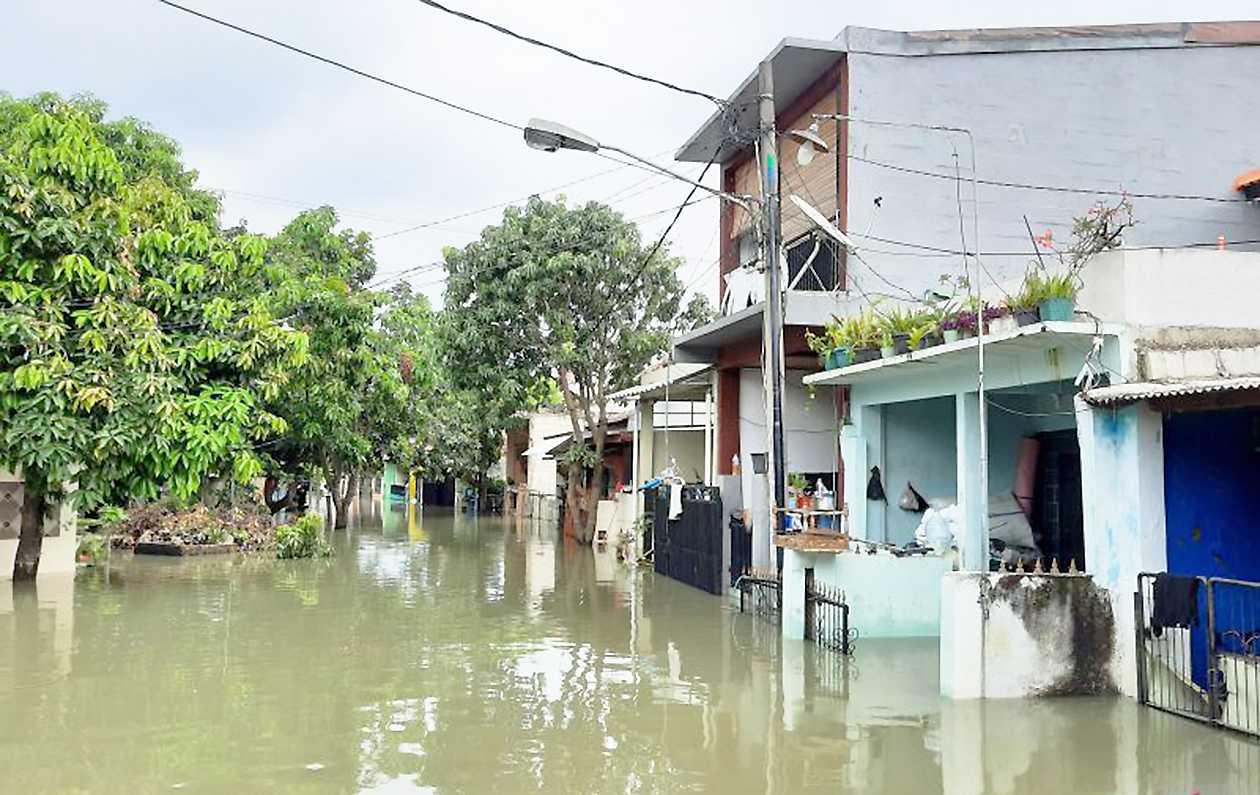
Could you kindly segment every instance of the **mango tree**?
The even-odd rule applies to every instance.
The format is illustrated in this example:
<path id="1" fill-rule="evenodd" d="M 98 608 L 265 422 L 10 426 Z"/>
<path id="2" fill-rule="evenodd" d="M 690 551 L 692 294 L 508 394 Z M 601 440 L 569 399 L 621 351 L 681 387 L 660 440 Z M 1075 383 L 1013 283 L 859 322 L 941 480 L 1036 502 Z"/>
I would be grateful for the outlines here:
<path id="1" fill-rule="evenodd" d="M 258 440 L 284 429 L 283 420 L 263 410 L 263 399 L 275 397 L 306 356 L 306 338 L 272 314 L 267 296 L 278 275 L 264 267 L 266 241 L 250 234 L 224 235 L 217 224 L 218 199 L 194 188 L 196 174 L 182 168 L 175 143 L 134 120 L 106 122 L 102 103 L 42 95 L 24 101 L 0 97 L 0 466 L 19 472 L 26 483 L 14 579 L 33 578 L 38 571 L 44 514 L 51 501 L 65 499 L 73 483 L 80 508 L 136 497 L 155 498 L 164 490 L 191 499 L 207 476 L 227 474 L 244 481 L 259 474 Z"/>
<path id="2" fill-rule="evenodd" d="M 578 540 L 589 543 L 593 535 L 599 476 L 609 421 L 610 393 L 631 383 L 650 360 L 665 350 L 672 332 L 705 319 L 709 311 L 702 297 L 683 308 L 683 288 L 675 273 L 679 262 L 662 248 L 644 246 L 636 226 L 605 205 L 592 203 L 569 209 L 563 199 L 552 202 L 534 198 L 523 208 L 509 208 L 500 225 L 486 228 L 479 239 L 461 250 L 447 250 L 447 311 L 465 343 L 452 369 L 471 372 L 507 399 L 522 400 L 543 379 L 554 377 L 569 415 L 573 439 L 567 500 Z"/>

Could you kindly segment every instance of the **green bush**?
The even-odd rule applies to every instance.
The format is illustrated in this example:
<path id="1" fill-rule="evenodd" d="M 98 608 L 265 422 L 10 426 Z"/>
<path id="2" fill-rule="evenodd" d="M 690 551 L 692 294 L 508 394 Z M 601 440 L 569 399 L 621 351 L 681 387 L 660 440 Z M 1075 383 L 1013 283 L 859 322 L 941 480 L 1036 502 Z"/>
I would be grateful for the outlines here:
<path id="1" fill-rule="evenodd" d="M 329 557 L 332 553 L 332 548 L 325 539 L 323 533 L 323 521 L 318 515 L 308 514 L 300 517 L 290 524 L 282 525 L 276 529 L 276 556 L 280 559 L 290 559 L 316 557 Z"/>

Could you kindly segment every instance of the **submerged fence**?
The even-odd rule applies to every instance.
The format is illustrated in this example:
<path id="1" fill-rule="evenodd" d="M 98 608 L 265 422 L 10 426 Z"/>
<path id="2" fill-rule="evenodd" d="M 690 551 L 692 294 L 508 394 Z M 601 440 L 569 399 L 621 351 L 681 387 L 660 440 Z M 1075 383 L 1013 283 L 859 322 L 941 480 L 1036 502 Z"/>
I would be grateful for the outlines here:
<path id="1" fill-rule="evenodd" d="M 846 655 L 852 655 L 858 632 L 849 626 L 849 608 L 840 590 L 814 581 L 811 574 L 807 579 L 805 586 L 805 637 L 823 648 Z M 735 586 L 739 594 L 740 612 L 748 612 L 778 624 L 782 616 L 783 585 L 780 573 L 773 569 L 747 569 L 736 581 Z"/>
<path id="2" fill-rule="evenodd" d="M 822 647 L 848 655 L 852 654 L 857 631 L 849 627 L 849 607 L 845 601 L 843 592 L 838 589 L 817 583 L 810 578 L 806 584 L 805 638 L 815 641 Z"/>
<path id="3" fill-rule="evenodd" d="M 1260 737 L 1260 583 L 1222 578 L 1145 573 L 1138 576 L 1138 589 L 1135 598 L 1135 633 L 1139 698 L 1142 703 L 1164 711 Z"/>

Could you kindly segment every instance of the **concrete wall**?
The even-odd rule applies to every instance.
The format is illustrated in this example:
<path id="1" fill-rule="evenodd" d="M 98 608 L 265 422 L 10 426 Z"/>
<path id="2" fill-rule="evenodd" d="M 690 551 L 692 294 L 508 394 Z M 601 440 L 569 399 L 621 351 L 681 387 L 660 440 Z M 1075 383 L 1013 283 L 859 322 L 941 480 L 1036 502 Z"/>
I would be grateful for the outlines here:
<path id="1" fill-rule="evenodd" d="M 785 432 L 786 472 L 832 472 L 837 465 L 838 418 L 830 390 L 808 390 L 802 383 L 803 372 L 788 371 L 785 378 L 786 388 L 783 397 L 783 409 Z M 753 548 L 754 566 L 770 566 L 771 557 L 766 479 L 753 474 L 751 453 L 766 453 L 769 447 L 766 403 L 763 398 L 761 369 L 745 368 L 740 373 L 739 407 L 741 487 L 745 508 L 751 512 L 754 535 Z"/>
<path id="2" fill-rule="evenodd" d="M 77 529 L 77 514 L 70 502 L 50 505 L 44 524 L 44 532 L 39 569 L 39 576 L 74 572 L 78 546 Z M 20 518 L 10 531 L 0 533 L 0 581 L 11 579 L 18 545 Z M 0 468 L 0 483 L 21 483 L 21 476 Z"/>
<path id="3" fill-rule="evenodd" d="M 670 429 L 668 436 L 668 454 L 665 430 L 656 430 L 653 435 L 653 458 L 658 472 L 667 466 L 670 458 L 674 458 L 678 473 L 689 482 L 704 482 L 705 456 L 704 452 L 705 434 L 703 429 L 692 429 L 686 430 Z"/>
<path id="4" fill-rule="evenodd" d="M 979 177 L 989 180 L 1152 193 L 1176 193 L 1238 198 L 1229 188 L 1233 177 L 1255 166 L 1254 131 L 1260 123 L 1260 93 L 1253 89 L 1254 76 L 1260 68 L 1260 46 L 1167 49 L 1075 50 L 907 57 L 849 53 L 850 113 L 856 117 L 968 127 L 974 132 Z M 859 234 L 872 227 L 880 238 L 959 249 L 959 205 L 954 181 L 894 171 L 856 158 L 950 175 L 960 167 L 965 234 L 972 248 L 974 200 L 969 182 L 971 154 L 965 135 L 850 123 L 848 229 Z M 979 185 L 981 251 L 1027 252 L 1026 213 L 1035 232 L 1051 229 L 1057 242 L 1069 241 L 1071 218 L 1085 213 L 1095 196 Z M 1125 235 L 1126 245 L 1169 245 L 1258 238 L 1259 212 L 1244 204 L 1135 198 L 1134 215 L 1142 223 Z M 936 284 L 939 273 L 959 273 L 957 259 L 882 254 L 878 249 L 907 251 L 873 241 L 863 255 L 883 276 L 916 292 Z M 987 257 L 986 265 L 999 279 L 1020 276 L 1027 265 L 1028 256 Z M 1168 302 L 1184 300 L 1181 289 L 1212 291 L 1212 281 L 1205 280 L 1165 294 Z M 869 272 L 857 267 L 851 271 L 869 292 L 879 284 Z M 1166 286 L 1153 280 L 1152 291 Z"/>
<path id="5" fill-rule="evenodd" d="M 527 472 L 527 491 L 551 495 L 555 495 L 557 483 L 556 459 L 538 454 L 528 455 Z M 564 412 L 539 412 L 530 416 L 529 427 L 529 444 L 531 448 L 545 444 L 549 438 L 571 430 L 571 421 Z"/>
<path id="6" fill-rule="evenodd" d="M 903 544 L 913 539 L 914 531 L 922 518 L 921 514 L 901 509 L 897 504 L 907 483 L 912 483 L 919 493 L 929 499 L 937 497 L 955 501 L 957 488 L 955 444 L 954 398 L 950 396 L 926 400 L 888 404 L 883 408 L 885 425 L 883 437 L 884 452 L 883 481 L 888 500 L 884 513 L 883 538 L 892 543 Z"/>
<path id="7" fill-rule="evenodd" d="M 899 558 L 887 553 L 871 555 L 855 552 L 839 553 L 805 552 L 788 549 L 784 551 L 783 578 L 782 627 L 784 638 L 803 638 L 805 631 L 805 570 L 812 567 L 816 582 L 843 589 L 850 611 L 850 627 L 858 630 L 860 638 L 895 637 L 934 637 L 940 633 L 940 616 L 941 578 L 952 569 L 952 562 L 947 557 L 923 556 Z"/>
<path id="8" fill-rule="evenodd" d="M 1107 590 L 1096 586 L 1088 576 L 1049 576 L 1008 574 L 952 573 L 941 580 L 941 693 L 957 699 L 1101 694 L 1116 690 L 1112 660 L 1115 642 L 1113 603 Z"/>

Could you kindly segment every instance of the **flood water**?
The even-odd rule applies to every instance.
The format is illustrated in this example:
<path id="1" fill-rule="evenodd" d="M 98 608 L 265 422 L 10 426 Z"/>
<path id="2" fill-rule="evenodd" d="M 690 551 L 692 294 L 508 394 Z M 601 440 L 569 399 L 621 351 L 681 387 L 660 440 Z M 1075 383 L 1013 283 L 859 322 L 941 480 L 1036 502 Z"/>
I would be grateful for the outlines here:
<path id="1" fill-rule="evenodd" d="M 718 598 L 558 540 L 553 529 L 430 512 L 418 517 L 378 506 L 336 539 L 337 555 L 331 561 L 276 561 L 260 558 L 155 559 L 116 555 L 107 567 L 80 572 L 76 580 L 42 580 L 36 592 L 0 583 L 0 792 L 25 793 L 446 793 L 587 792 L 864 793 L 1243 793 L 1260 791 L 1260 745 L 1116 698 L 1001 702 L 944 702 L 937 696 L 936 642 L 860 642 L 852 661 L 778 638 L 777 627 L 731 609 Z"/>

